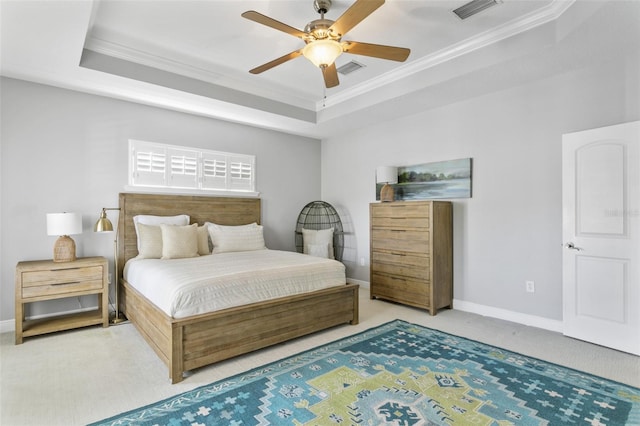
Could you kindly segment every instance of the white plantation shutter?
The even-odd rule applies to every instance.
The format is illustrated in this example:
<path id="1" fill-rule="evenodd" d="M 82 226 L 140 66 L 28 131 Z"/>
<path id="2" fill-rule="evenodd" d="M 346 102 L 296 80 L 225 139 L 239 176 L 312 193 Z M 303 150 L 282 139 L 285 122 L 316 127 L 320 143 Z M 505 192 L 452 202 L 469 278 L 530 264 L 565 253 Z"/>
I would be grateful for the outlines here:
<path id="1" fill-rule="evenodd" d="M 242 157 L 238 156 L 231 156 L 228 158 L 230 171 L 229 175 L 230 179 L 228 187 L 233 190 L 252 190 L 253 186 L 253 176 L 254 166 L 253 162 L 246 158 L 246 156 Z"/>
<path id="2" fill-rule="evenodd" d="M 202 189 L 227 189 L 227 164 L 226 155 L 219 153 L 214 153 L 204 152 L 202 159 L 203 168 L 202 179 Z"/>
<path id="3" fill-rule="evenodd" d="M 168 149 L 169 165 L 168 183 L 170 187 L 191 188 L 198 188 L 199 181 L 198 176 L 198 170 L 199 154 L 197 151 L 170 149 Z"/>
<path id="4" fill-rule="evenodd" d="M 146 186 L 203 190 L 255 192 L 255 156 L 229 153 L 207 150 L 200 150 L 142 141 L 130 140 L 130 186 Z"/>
<path id="5" fill-rule="evenodd" d="M 133 185 L 154 186 L 164 186 L 166 179 L 166 150 L 155 147 L 145 144 L 140 144 L 131 150 L 132 164 L 131 176 Z"/>

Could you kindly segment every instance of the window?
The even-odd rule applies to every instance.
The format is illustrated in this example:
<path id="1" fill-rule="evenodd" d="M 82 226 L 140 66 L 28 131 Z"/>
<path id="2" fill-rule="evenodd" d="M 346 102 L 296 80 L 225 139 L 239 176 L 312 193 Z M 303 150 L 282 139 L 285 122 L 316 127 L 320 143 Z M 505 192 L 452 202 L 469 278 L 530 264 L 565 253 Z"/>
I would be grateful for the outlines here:
<path id="1" fill-rule="evenodd" d="M 255 156 L 189 148 L 149 142 L 134 140 L 129 140 L 130 161 L 129 165 L 130 175 L 129 184 L 133 186 L 170 188 L 199 190 L 255 192 Z"/>

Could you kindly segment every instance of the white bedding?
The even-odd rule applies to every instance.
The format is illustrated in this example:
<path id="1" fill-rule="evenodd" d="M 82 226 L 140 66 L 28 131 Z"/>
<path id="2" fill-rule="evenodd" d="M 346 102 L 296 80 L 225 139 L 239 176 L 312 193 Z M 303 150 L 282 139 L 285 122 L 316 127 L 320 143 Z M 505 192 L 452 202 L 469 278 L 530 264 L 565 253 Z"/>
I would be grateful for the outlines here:
<path id="1" fill-rule="evenodd" d="M 222 253 L 191 258 L 166 260 L 154 259 L 132 259 L 127 262 L 124 269 L 124 277 L 128 283 L 144 295 L 159 308 L 173 318 L 182 318 L 223 309 L 345 284 L 345 267 L 341 262 L 291 252 L 265 249 L 252 251 Z"/>

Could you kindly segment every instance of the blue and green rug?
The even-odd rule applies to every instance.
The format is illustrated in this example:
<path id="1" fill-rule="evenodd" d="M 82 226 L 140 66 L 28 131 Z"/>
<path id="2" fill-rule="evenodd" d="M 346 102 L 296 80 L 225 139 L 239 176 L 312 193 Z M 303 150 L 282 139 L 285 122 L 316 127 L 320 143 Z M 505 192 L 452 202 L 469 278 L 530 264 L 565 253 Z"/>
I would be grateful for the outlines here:
<path id="1" fill-rule="evenodd" d="M 640 425 L 640 389 L 625 385 L 477 342 L 397 320 L 358 334 L 253 370 L 102 421 L 95 425 L 397 425 Z"/>

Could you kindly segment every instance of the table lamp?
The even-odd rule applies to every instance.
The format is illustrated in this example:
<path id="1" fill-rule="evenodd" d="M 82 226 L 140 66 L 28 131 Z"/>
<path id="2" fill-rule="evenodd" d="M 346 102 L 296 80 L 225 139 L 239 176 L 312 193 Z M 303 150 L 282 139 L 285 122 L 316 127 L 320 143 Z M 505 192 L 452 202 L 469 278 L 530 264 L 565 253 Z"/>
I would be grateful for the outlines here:
<path id="1" fill-rule="evenodd" d="M 380 195 L 380 202 L 390 202 L 394 201 L 394 188 L 390 185 L 398 183 L 397 167 L 389 166 L 379 166 L 376 170 L 376 183 L 384 183 L 385 185 L 381 188 Z"/>
<path id="2" fill-rule="evenodd" d="M 47 234 L 51 236 L 59 236 L 54 245 L 53 252 L 53 262 L 68 262 L 76 260 L 76 248 L 75 241 L 69 235 L 79 234 L 82 233 L 82 215 L 75 213 L 55 213 L 47 214 Z"/>

